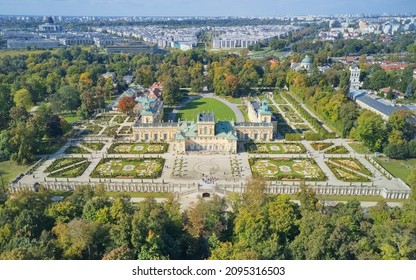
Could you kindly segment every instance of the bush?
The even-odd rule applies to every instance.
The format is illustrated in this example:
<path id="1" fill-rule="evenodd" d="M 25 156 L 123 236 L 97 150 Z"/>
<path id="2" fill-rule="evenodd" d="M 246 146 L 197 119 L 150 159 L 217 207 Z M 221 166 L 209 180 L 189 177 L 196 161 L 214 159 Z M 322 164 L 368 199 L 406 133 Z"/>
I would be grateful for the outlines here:
<path id="1" fill-rule="evenodd" d="M 322 138 L 319 134 L 311 132 L 305 132 L 304 135 L 305 140 L 311 141 L 315 141 L 322 140 Z"/>
<path id="2" fill-rule="evenodd" d="M 285 136 L 285 140 L 288 141 L 301 141 L 302 139 L 300 134 L 294 133 L 286 133 Z"/>
<path id="3" fill-rule="evenodd" d="M 409 150 L 408 148 L 409 144 L 403 144 L 389 143 L 384 149 L 384 154 L 388 157 L 394 159 L 405 159 L 409 158 Z"/>

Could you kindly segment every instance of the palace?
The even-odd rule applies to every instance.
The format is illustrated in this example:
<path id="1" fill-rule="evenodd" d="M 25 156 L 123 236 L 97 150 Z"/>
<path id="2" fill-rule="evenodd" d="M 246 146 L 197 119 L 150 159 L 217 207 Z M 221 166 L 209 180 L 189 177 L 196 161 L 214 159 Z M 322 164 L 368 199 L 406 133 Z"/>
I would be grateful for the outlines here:
<path id="1" fill-rule="evenodd" d="M 264 99 L 261 103 L 256 101 L 249 102 L 247 105 L 250 122 L 237 122 L 225 120 L 215 122 L 215 118 L 214 113 L 206 112 L 199 112 L 195 121 L 163 122 L 163 102 L 158 99 L 146 98 L 136 98 L 137 104 L 135 108 L 138 115 L 138 119 L 133 126 L 133 131 L 132 140 L 140 142 L 170 142 L 173 146 L 173 150 L 178 153 L 184 153 L 190 151 L 204 151 L 228 153 L 237 153 L 237 145 L 238 141 L 247 142 L 249 141 L 260 142 L 272 141 L 276 128 L 276 122 L 272 122 L 272 114 L 269 109 L 268 102 Z"/>

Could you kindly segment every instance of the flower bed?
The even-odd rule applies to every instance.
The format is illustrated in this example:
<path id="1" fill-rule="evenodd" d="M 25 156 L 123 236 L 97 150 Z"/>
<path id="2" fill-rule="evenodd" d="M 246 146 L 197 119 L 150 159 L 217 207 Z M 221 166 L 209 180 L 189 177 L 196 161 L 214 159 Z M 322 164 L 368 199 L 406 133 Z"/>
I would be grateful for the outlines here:
<path id="1" fill-rule="evenodd" d="M 65 167 L 81 162 L 86 160 L 83 158 L 59 158 L 54 161 L 53 161 L 51 165 L 46 168 L 45 172 L 52 172 Z"/>
<path id="2" fill-rule="evenodd" d="M 342 168 L 336 165 L 335 165 L 328 161 L 325 161 L 327 165 L 334 174 L 338 180 L 344 181 L 347 182 L 369 182 L 370 180 L 366 177 L 360 175 L 348 170 Z"/>
<path id="3" fill-rule="evenodd" d="M 125 114 L 124 116 L 119 115 L 121 116 L 116 116 L 113 121 L 116 123 L 121 124 L 119 123 L 123 123 L 126 118 Z"/>
<path id="4" fill-rule="evenodd" d="M 318 142 L 314 142 L 310 144 L 314 150 L 318 151 L 319 150 L 321 151 L 325 149 L 334 145 L 333 143 Z"/>
<path id="5" fill-rule="evenodd" d="M 291 180 L 295 179 L 299 180 L 316 181 L 323 181 L 327 179 L 325 175 L 313 159 L 292 159 L 278 158 L 270 159 L 250 158 L 249 161 L 253 175 L 258 177 L 262 177 L 271 180 Z"/>
<path id="6" fill-rule="evenodd" d="M 113 159 L 105 158 L 107 159 L 102 159 L 93 172 L 92 171 L 91 177 L 100 178 L 131 178 L 148 179 L 152 179 L 157 178 L 161 176 L 165 160 L 162 158 L 153 158 L 131 159 Z"/>
<path id="7" fill-rule="evenodd" d="M 100 142 L 84 142 L 79 144 L 81 144 L 81 145 L 93 150 L 98 151 L 99 151 L 103 148 L 105 144 Z"/>
<path id="8" fill-rule="evenodd" d="M 166 143 L 113 143 L 109 149 L 108 153 L 113 154 L 147 154 L 145 153 L 154 154 L 159 154 L 164 153 L 166 152 L 168 148 L 168 144 Z"/>
<path id="9" fill-rule="evenodd" d="M 326 154 L 349 154 L 349 152 L 345 147 L 341 145 L 342 146 L 336 146 L 324 152 Z"/>
<path id="10" fill-rule="evenodd" d="M 83 174 L 90 164 L 90 162 L 88 161 L 86 161 L 73 167 L 71 167 L 49 174 L 48 177 L 56 177 L 73 178 L 81 176 Z"/>
<path id="11" fill-rule="evenodd" d="M 358 159 L 352 158 L 329 158 L 329 161 L 333 162 L 346 167 L 350 169 L 354 170 L 366 175 L 371 176 L 372 176 L 372 174 Z"/>
<path id="12" fill-rule="evenodd" d="M 248 143 L 244 146 L 248 152 L 248 153 L 271 154 L 295 154 L 306 153 L 306 148 L 300 143 Z"/>

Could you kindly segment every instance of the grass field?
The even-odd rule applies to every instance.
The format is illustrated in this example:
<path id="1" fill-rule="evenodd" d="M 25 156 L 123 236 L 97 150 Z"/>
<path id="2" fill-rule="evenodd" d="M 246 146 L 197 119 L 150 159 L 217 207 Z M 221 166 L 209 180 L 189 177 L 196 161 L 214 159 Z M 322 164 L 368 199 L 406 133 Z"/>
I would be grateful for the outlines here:
<path id="1" fill-rule="evenodd" d="M 244 117 L 244 120 L 247 122 L 249 122 L 249 119 L 247 110 L 245 106 L 241 105 L 242 106 L 238 106 L 239 109 L 242 113 Z"/>
<path id="2" fill-rule="evenodd" d="M 416 159 L 400 160 L 396 160 L 384 158 L 379 158 L 373 157 L 373 159 L 381 165 L 394 176 L 399 178 L 403 180 L 404 182 L 408 182 L 406 180 L 411 171 L 412 168 L 416 168 Z"/>
<path id="3" fill-rule="evenodd" d="M 356 152 L 360 154 L 366 154 L 367 152 L 367 150 L 362 144 L 358 143 L 348 143 L 349 146 Z"/>
<path id="4" fill-rule="evenodd" d="M 215 120 L 236 120 L 234 112 L 226 105 L 222 102 L 212 98 L 201 98 L 192 101 L 184 106 L 185 107 L 178 112 L 177 117 L 183 120 L 196 120 L 198 113 L 203 112 L 213 112 L 215 116 Z"/>
<path id="5" fill-rule="evenodd" d="M 15 177 L 21 173 L 24 173 L 29 167 L 29 165 L 17 165 L 16 162 L 12 161 L 2 161 L 4 162 L 0 162 L 0 176 L 3 178 L 5 185 L 8 185 Z"/>
<path id="6" fill-rule="evenodd" d="M 72 114 L 64 114 L 62 115 L 65 120 L 69 123 L 71 124 L 77 121 L 81 120 L 81 118 L 74 113 Z"/>
<path id="7" fill-rule="evenodd" d="M 224 97 L 224 98 L 231 103 L 238 104 L 242 104 L 242 99 L 239 97 L 233 97 L 228 96 Z"/>

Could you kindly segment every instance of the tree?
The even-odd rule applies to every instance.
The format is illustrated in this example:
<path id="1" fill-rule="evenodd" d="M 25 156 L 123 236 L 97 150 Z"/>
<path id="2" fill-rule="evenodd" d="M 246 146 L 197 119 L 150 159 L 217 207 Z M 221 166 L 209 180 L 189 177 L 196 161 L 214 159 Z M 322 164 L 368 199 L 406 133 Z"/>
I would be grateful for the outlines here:
<path id="1" fill-rule="evenodd" d="M 58 100 L 56 101 L 60 102 L 61 106 L 61 110 L 66 110 L 71 111 L 71 112 L 75 110 L 80 106 L 81 102 L 80 97 L 80 93 L 75 86 L 71 85 L 65 85 L 58 90 Z"/>
<path id="2" fill-rule="evenodd" d="M 14 94 L 13 100 L 17 107 L 23 107 L 27 109 L 29 109 L 33 107 L 34 105 L 32 98 L 28 90 L 26 89 L 21 89 L 17 91 Z"/>
<path id="3" fill-rule="evenodd" d="M 238 80 L 237 76 L 236 76 L 232 74 L 226 74 L 224 84 L 224 91 L 225 95 L 230 96 L 236 96 L 238 89 L 239 80 Z"/>
<path id="4" fill-rule="evenodd" d="M 358 110 L 357 105 L 353 102 L 348 102 L 350 101 L 342 103 L 342 104 L 339 110 L 339 118 L 341 122 L 342 126 L 342 137 L 347 137 L 357 120 L 358 115 Z"/>
<path id="5" fill-rule="evenodd" d="M 414 85 L 413 81 L 409 83 L 406 89 L 406 90 L 405 94 L 408 99 L 409 97 L 409 99 L 413 97 L 414 93 Z"/>
<path id="6" fill-rule="evenodd" d="M 0 130 L 4 129 L 8 126 L 9 118 L 9 112 L 10 110 L 13 106 L 13 99 L 11 95 L 10 89 L 11 88 L 5 85 L 1 84 L 0 85 L 0 101 L 1 99 L 0 106 Z"/>
<path id="7" fill-rule="evenodd" d="M 52 138 L 59 137 L 63 135 L 63 130 L 61 124 L 61 120 L 59 116 L 55 115 L 51 115 L 47 120 L 46 125 L 46 130 L 45 132 L 47 137 Z"/>
<path id="8" fill-rule="evenodd" d="M 131 114 L 135 105 L 136 105 L 135 98 L 133 97 L 125 96 L 120 99 L 118 104 L 117 107 L 118 111 L 129 114 Z"/>
<path id="9" fill-rule="evenodd" d="M 408 141 L 413 138 L 415 131 L 415 126 L 411 120 L 416 114 L 411 110 L 397 110 L 392 113 L 388 120 L 388 126 L 389 128 L 392 132 L 397 131 L 401 133 L 404 141 Z"/>
<path id="10" fill-rule="evenodd" d="M 174 79 L 170 77 L 168 77 L 163 80 L 163 93 L 162 91 L 163 96 L 163 100 L 166 105 L 176 105 L 180 103 L 181 101 L 181 95 L 178 82 Z"/>
<path id="11" fill-rule="evenodd" d="M 67 259 L 101 259 L 104 252 L 103 246 L 106 246 L 108 241 L 106 235 L 107 234 L 105 228 L 99 224 L 95 223 L 91 223 L 81 219 L 74 219 L 66 224 L 59 221 L 53 229 L 54 234 L 57 236 L 57 241 L 59 246 L 63 251 L 63 257 Z"/>
<path id="12" fill-rule="evenodd" d="M 362 114 L 358 117 L 357 121 L 358 125 L 355 131 L 355 136 L 357 140 L 362 141 L 364 145 L 372 151 L 381 151 L 381 150 L 386 139 L 386 126 L 382 118 L 378 115 L 368 110 L 364 110 Z"/>

